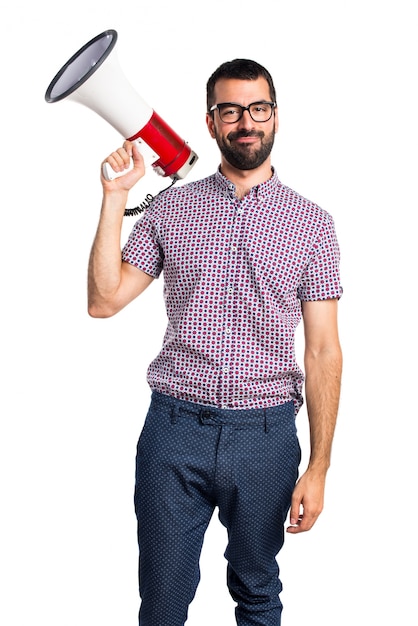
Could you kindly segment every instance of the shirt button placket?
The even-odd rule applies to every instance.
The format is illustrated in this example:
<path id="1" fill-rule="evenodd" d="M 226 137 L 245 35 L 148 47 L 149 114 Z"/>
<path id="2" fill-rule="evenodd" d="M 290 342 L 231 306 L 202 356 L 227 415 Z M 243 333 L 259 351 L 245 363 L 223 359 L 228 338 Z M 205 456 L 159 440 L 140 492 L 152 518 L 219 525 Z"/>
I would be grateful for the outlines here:
<path id="1" fill-rule="evenodd" d="M 237 200 L 233 208 L 234 212 L 234 217 L 230 235 L 229 252 L 227 262 L 226 285 L 227 285 L 224 311 L 223 340 L 223 362 L 222 395 L 221 402 L 222 406 L 230 406 L 230 390 L 232 385 L 230 364 L 233 353 L 234 335 L 234 324 L 235 320 L 234 316 L 235 302 L 234 303 L 235 290 L 234 286 L 238 260 L 238 245 L 241 221 L 239 217 L 242 213 L 241 202 Z"/>

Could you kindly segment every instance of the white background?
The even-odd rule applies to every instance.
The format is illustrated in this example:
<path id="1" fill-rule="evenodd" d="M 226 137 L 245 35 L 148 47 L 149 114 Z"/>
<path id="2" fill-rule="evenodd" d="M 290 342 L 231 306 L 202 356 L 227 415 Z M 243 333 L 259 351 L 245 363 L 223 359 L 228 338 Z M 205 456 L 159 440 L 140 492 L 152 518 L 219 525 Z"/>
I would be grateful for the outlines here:
<path id="1" fill-rule="evenodd" d="M 218 163 L 218 151 L 205 126 L 205 88 L 207 78 L 221 62 L 240 56 L 255 59 L 268 67 L 277 85 L 280 125 L 273 157 L 280 179 L 333 214 L 341 246 L 344 293 L 340 307 L 341 339 L 345 356 L 342 400 L 324 511 L 314 530 L 302 536 L 288 537 L 280 558 L 283 582 L 284 626 L 351 626 L 411 624 L 416 620 L 414 567 L 416 562 L 416 334 L 415 309 L 416 272 L 417 66 L 416 22 L 412 1 L 342 0 L 238 2 L 167 0 L 157 2 L 89 0 L 67 3 L 14 1 L 2 13 L 1 214 L 0 240 L 2 301 L 1 311 L 0 554 L 0 622 L 6 626 L 92 626 L 135 626 L 138 605 L 136 529 L 132 501 L 136 442 L 149 401 L 145 369 L 160 347 L 165 321 L 160 280 L 114 319 L 91 320 L 86 313 L 86 267 L 102 200 L 98 169 L 102 159 L 122 142 L 116 131 L 89 110 L 69 101 L 46 105 L 43 94 L 55 73 L 85 42 L 109 27 L 118 30 L 117 57 L 132 85 L 200 156 L 189 180 L 212 174 Z M 215 517 L 209 529 L 202 557 L 202 581 L 187 624 L 233 626 L 233 606 L 225 587 L 224 531 Z M 298 423 L 306 463 L 306 412 L 300 411 Z M 142 200 L 143 189 L 132 190 L 132 206 Z M 135 221 L 126 217 L 124 239 Z"/>

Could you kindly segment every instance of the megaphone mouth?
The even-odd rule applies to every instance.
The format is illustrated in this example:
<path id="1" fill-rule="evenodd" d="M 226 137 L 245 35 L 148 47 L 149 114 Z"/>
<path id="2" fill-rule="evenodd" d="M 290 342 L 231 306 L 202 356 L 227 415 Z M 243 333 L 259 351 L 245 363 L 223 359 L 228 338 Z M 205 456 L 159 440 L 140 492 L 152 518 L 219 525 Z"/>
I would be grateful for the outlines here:
<path id="1" fill-rule="evenodd" d="M 65 98 L 76 90 L 102 65 L 113 49 L 117 40 L 117 31 L 112 30 L 107 30 L 93 38 L 75 53 L 59 71 L 53 79 L 47 89 L 45 95 L 45 100 L 49 103 L 53 103 Z"/>

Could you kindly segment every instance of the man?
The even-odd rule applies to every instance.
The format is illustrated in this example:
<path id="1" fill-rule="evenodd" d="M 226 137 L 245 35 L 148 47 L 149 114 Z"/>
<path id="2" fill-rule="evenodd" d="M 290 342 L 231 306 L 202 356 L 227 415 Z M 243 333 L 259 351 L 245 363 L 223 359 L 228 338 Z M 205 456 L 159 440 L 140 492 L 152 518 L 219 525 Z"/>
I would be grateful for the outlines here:
<path id="1" fill-rule="evenodd" d="M 144 174 L 143 159 L 129 141 L 106 160 L 117 171 L 124 171 L 133 157 L 134 169 L 111 182 L 102 179 L 104 193 L 100 220 L 89 263 L 89 314 L 95 317 L 109 317 L 130 303 L 163 271 L 168 325 L 161 351 L 147 372 L 153 398 L 138 445 L 135 500 L 140 554 L 140 626 L 183 626 L 199 580 L 199 558 L 205 532 L 215 508 L 228 532 L 228 587 L 236 603 L 236 624 L 276 626 L 281 623 L 280 581 L 276 557 L 283 544 L 285 521 L 290 508 L 289 534 L 310 530 L 323 509 L 324 489 L 339 401 L 342 356 L 337 331 L 337 302 L 342 293 L 339 278 L 339 251 L 331 216 L 281 183 L 271 164 L 271 153 L 278 124 L 275 88 L 268 70 L 253 61 L 238 59 L 219 66 L 207 83 L 207 128 L 222 152 L 220 168 L 213 176 L 160 193 L 134 227 L 121 255 L 120 232 L 128 191 Z M 311 450 L 308 467 L 297 483 L 300 452 L 294 418 L 302 402 L 303 375 L 295 361 L 294 332 L 302 317 L 305 335 L 305 391 L 310 428 Z"/>

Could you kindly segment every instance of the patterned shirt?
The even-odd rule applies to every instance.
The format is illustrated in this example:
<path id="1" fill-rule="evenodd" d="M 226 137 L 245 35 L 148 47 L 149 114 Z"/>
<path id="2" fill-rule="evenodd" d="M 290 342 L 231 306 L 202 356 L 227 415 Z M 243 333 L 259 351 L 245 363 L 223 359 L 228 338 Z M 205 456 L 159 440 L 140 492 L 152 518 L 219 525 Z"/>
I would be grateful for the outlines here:
<path id="1" fill-rule="evenodd" d="M 170 189 L 156 197 L 144 214 L 136 223 L 122 252 L 122 259 L 154 277 L 164 274 L 164 293 L 168 323 L 161 351 L 149 367 L 147 379 L 151 389 L 185 400 L 230 409 L 265 408 L 293 400 L 297 412 L 302 403 L 303 374 L 295 359 L 295 330 L 301 319 L 301 302 L 339 298 L 342 293 L 339 274 L 339 248 L 332 218 L 327 212 L 281 183 L 274 170 L 269 180 L 252 188 L 242 200 L 235 195 L 235 186 L 218 171 L 207 178 Z"/>

